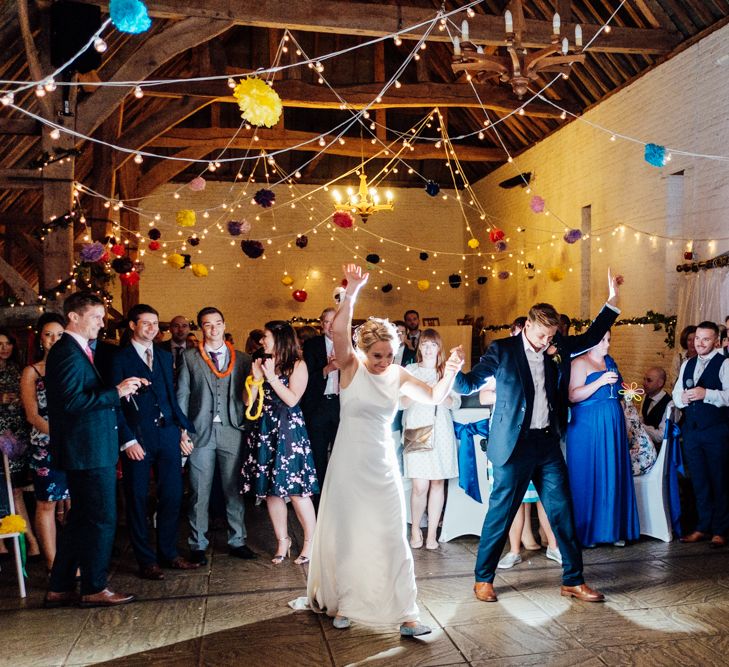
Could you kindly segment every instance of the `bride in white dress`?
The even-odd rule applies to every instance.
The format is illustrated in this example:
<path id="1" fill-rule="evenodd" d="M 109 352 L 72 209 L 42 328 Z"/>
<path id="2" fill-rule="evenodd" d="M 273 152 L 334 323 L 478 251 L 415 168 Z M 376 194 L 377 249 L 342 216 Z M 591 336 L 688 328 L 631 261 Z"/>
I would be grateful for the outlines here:
<path id="1" fill-rule="evenodd" d="M 392 363 L 399 341 L 395 327 L 386 320 L 371 318 L 357 330 L 357 353 L 352 347 L 351 324 L 356 295 L 370 276 L 352 263 L 344 267 L 347 286 L 332 326 L 335 356 L 340 370 L 340 423 L 322 492 L 308 575 L 307 592 L 309 606 L 334 618 L 333 625 L 338 628 L 349 628 L 350 620 L 369 625 L 399 625 L 402 636 L 415 636 L 429 633 L 431 628 L 419 623 L 413 559 L 406 537 L 405 505 L 402 483 L 392 438 L 391 424 L 401 394 L 423 403 L 439 403 L 446 397 L 463 362 L 455 354 L 448 360 L 443 378 L 432 388 L 411 375 L 403 368 Z"/>

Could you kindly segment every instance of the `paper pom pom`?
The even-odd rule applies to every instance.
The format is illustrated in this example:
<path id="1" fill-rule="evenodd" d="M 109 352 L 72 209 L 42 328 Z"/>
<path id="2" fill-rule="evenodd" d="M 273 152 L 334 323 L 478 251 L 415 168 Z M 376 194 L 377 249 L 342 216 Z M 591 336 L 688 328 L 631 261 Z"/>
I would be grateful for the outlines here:
<path id="1" fill-rule="evenodd" d="M 80 251 L 80 259 L 84 262 L 96 262 L 100 260 L 104 254 L 105 250 L 104 246 L 99 242 L 95 242 L 90 244 L 85 244 Z"/>
<path id="2" fill-rule="evenodd" d="M 20 515 L 14 514 L 8 514 L 0 520 L 0 534 L 22 533 L 26 533 L 26 522 Z"/>
<path id="3" fill-rule="evenodd" d="M 381 289 L 382 292 L 384 293 L 388 293 L 393 290 L 393 285 L 390 283 L 386 283 L 388 284 L 383 285 Z"/>
<path id="4" fill-rule="evenodd" d="M 191 270 L 194 276 L 200 278 L 208 276 L 208 269 L 205 264 L 199 263 L 191 264 Z"/>
<path id="5" fill-rule="evenodd" d="M 146 265 L 141 261 L 138 260 L 134 262 L 134 271 L 141 275 L 145 270 L 146 269 Z"/>
<path id="6" fill-rule="evenodd" d="M 480 242 L 475 238 L 471 238 L 468 242 L 468 244 L 469 248 L 476 249 L 480 246 Z"/>
<path id="7" fill-rule="evenodd" d="M 429 281 L 426 279 L 425 279 L 417 281 L 417 286 L 420 291 L 425 291 L 429 289 L 430 285 Z"/>
<path id="8" fill-rule="evenodd" d="M 426 252 L 422 252 L 419 254 L 419 258 L 421 261 L 425 261 L 429 259 L 429 254 Z"/>
<path id="9" fill-rule="evenodd" d="M 495 250 L 498 252 L 503 252 L 507 250 L 508 246 L 508 245 L 505 241 L 501 240 L 495 243 Z"/>
<path id="10" fill-rule="evenodd" d="M 502 271 L 498 273 L 498 278 L 501 280 L 505 280 L 509 278 L 510 277 L 510 273 L 507 271 Z"/>
<path id="11" fill-rule="evenodd" d="M 263 245 L 260 241 L 254 240 L 245 240 L 241 242 L 241 248 L 244 253 L 249 257 L 253 259 L 258 258 L 263 255 L 265 250 Z"/>
<path id="12" fill-rule="evenodd" d="M 160 249 L 161 245 L 158 241 L 151 241 L 148 245 L 148 249 L 151 251 L 156 251 Z"/>
<path id="13" fill-rule="evenodd" d="M 105 263 L 109 261 L 111 257 L 110 253 L 107 251 L 105 251 L 99 260 L 98 259 L 99 263 Z"/>
<path id="14" fill-rule="evenodd" d="M 353 216 L 349 212 L 343 211 L 338 211 L 333 214 L 332 218 L 334 223 L 341 228 L 350 228 L 353 226 L 354 220 Z"/>
<path id="15" fill-rule="evenodd" d="M 302 235 L 298 237 L 297 238 L 295 242 L 296 246 L 302 249 L 307 247 L 308 243 L 308 238 L 306 235 Z"/>
<path id="16" fill-rule="evenodd" d="M 156 241 L 160 239 L 162 234 L 160 230 L 156 228 L 153 228 L 149 230 L 148 235 L 149 238 Z"/>
<path id="17" fill-rule="evenodd" d="M 111 20 L 113 24 L 119 31 L 132 34 L 138 34 L 147 31 L 151 25 L 151 20 L 148 14 L 145 4 L 140 0 L 111 0 L 109 11 Z"/>
<path id="18" fill-rule="evenodd" d="M 122 284 L 126 286 L 134 286 L 140 282 L 140 278 L 139 274 L 135 271 L 131 271 L 119 275 L 119 279 Z"/>
<path id="19" fill-rule="evenodd" d="M 190 254 L 182 254 L 182 255 L 184 262 L 184 267 L 187 267 L 191 265 L 191 259 L 192 259 Z"/>
<path id="20" fill-rule="evenodd" d="M 666 158 L 666 148 L 663 146 L 650 143 L 645 146 L 644 155 L 645 161 L 654 166 L 659 168 L 665 166 Z"/>
<path id="21" fill-rule="evenodd" d="M 196 215 L 195 211 L 187 209 L 182 209 L 177 212 L 176 217 L 176 221 L 178 226 L 185 227 L 191 227 L 195 225 L 196 221 Z"/>
<path id="22" fill-rule="evenodd" d="M 294 282 L 293 278 L 289 275 L 284 275 L 281 279 L 281 283 L 285 286 L 291 286 Z"/>
<path id="23" fill-rule="evenodd" d="M 263 208 L 270 208 L 275 202 L 276 196 L 274 192 L 268 189 L 262 188 L 255 193 L 253 200 L 254 202 Z"/>
<path id="24" fill-rule="evenodd" d="M 172 253 L 174 254 L 169 255 L 167 259 L 167 263 L 174 268 L 178 269 L 182 269 L 185 264 L 185 259 L 182 255 L 177 253 Z"/>
<path id="25" fill-rule="evenodd" d="M 535 213 L 543 213 L 545 206 L 545 201 L 541 196 L 535 195 L 531 198 L 530 205 L 531 210 Z"/>
<path id="26" fill-rule="evenodd" d="M 558 282 L 564 279 L 566 274 L 564 269 L 560 267 L 554 267 L 549 270 L 548 275 L 549 279 L 554 282 Z"/>
<path id="27" fill-rule="evenodd" d="M 689 261 L 693 260 L 694 256 L 692 251 L 685 251 L 683 255 L 684 259 L 685 260 Z"/>
<path id="28" fill-rule="evenodd" d="M 461 285 L 462 280 L 460 274 L 451 274 L 448 278 L 448 282 L 451 288 L 458 289 Z"/>
<path id="29" fill-rule="evenodd" d="M 477 279 L 477 284 L 479 285 L 485 285 L 488 279 L 486 276 L 479 276 Z"/>
<path id="30" fill-rule="evenodd" d="M 189 181 L 188 188 L 192 191 L 198 192 L 204 190 L 206 186 L 206 181 L 203 177 L 199 176 Z"/>
<path id="31" fill-rule="evenodd" d="M 496 228 L 489 230 L 489 238 L 492 243 L 496 243 L 501 240 L 505 239 L 505 234 L 503 230 Z"/>
<path id="32" fill-rule="evenodd" d="M 582 238 L 582 234 L 581 230 L 577 229 L 570 229 L 564 234 L 563 238 L 566 243 L 570 244 L 574 244 Z"/>
<path id="33" fill-rule="evenodd" d="M 536 271 L 534 263 L 530 262 L 524 264 L 525 273 L 526 273 L 528 279 L 534 279 L 535 275 L 536 275 Z"/>
<path id="34" fill-rule="evenodd" d="M 425 189 L 426 193 L 431 196 L 434 197 L 438 195 L 440 191 L 440 187 L 438 183 L 434 181 L 430 180 L 426 183 Z"/>
<path id="35" fill-rule="evenodd" d="M 0 451 L 9 457 L 9 459 L 14 460 L 22 457 L 25 452 L 25 447 L 13 433 L 9 430 L 6 430 L 0 433 Z"/>
<path id="36" fill-rule="evenodd" d="M 133 263 L 131 259 L 127 257 L 118 257 L 111 262 L 111 267 L 115 272 L 120 274 L 130 272 L 133 267 Z"/>
<path id="37" fill-rule="evenodd" d="M 295 290 L 292 294 L 293 299 L 298 302 L 305 302 L 308 296 L 307 292 L 304 290 Z"/>
<path id="38" fill-rule="evenodd" d="M 368 254 L 365 259 L 368 263 L 372 264 L 376 264 L 380 262 L 380 259 L 379 255 L 372 253 L 373 254 Z"/>
<path id="39" fill-rule="evenodd" d="M 111 249 L 111 251 L 115 256 L 120 257 L 125 255 L 126 254 L 126 250 L 124 245 L 122 244 L 114 244 Z"/>
<path id="40" fill-rule="evenodd" d="M 188 237 L 187 242 L 190 246 L 194 247 L 198 246 L 200 242 L 200 238 L 198 237 Z"/>
<path id="41" fill-rule="evenodd" d="M 252 125 L 271 127 L 275 125 L 280 119 L 283 107 L 280 97 L 273 88 L 261 80 L 254 77 L 241 80 L 232 92 L 238 104 L 243 119 Z"/>

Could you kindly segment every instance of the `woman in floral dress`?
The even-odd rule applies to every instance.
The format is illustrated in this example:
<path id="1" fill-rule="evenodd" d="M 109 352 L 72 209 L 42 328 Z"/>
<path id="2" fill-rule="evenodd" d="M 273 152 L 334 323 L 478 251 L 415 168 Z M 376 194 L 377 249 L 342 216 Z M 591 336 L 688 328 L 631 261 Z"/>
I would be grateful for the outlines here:
<path id="1" fill-rule="evenodd" d="M 319 493 L 319 489 L 308 436 L 299 403 L 307 384 L 308 376 L 306 365 L 300 358 L 296 336 L 293 327 L 285 321 L 271 321 L 264 326 L 263 348 L 266 358 L 258 358 L 252 364 L 252 377 L 247 380 L 251 391 L 244 399 L 248 406 L 247 414 L 255 416 L 260 399 L 259 392 L 263 392 L 262 411 L 247 439 L 248 454 L 243 464 L 242 475 L 243 492 L 253 491 L 258 498 L 265 499 L 278 544 L 272 562 L 278 565 L 284 561 L 291 548 L 291 539 L 288 534 L 286 500 L 290 499 L 304 532 L 304 545 L 295 563 L 302 564 L 309 562 L 316 520 L 311 495 Z"/>

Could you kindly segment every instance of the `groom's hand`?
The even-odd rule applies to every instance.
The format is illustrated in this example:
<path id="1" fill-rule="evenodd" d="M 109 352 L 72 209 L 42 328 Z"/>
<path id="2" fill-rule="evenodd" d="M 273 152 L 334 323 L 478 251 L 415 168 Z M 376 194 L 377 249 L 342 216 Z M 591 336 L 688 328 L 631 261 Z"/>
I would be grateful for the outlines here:
<path id="1" fill-rule="evenodd" d="M 619 294 L 619 287 L 623 284 L 624 280 L 623 276 L 621 275 L 612 276 L 610 268 L 608 268 L 608 273 L 609 295 L 607 303 L 613 306 L 617 306 L 617 301 Z"/>

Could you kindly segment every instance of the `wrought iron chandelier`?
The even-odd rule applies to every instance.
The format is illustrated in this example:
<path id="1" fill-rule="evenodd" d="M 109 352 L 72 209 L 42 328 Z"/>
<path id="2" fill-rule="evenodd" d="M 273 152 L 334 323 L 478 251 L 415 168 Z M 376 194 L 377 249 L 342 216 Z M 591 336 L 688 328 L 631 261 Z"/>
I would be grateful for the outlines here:
<path id="1" fill-rule="evenodd" d="M 335 189 L 332 194 L 335 201 L 335 211 L 342 211 L 359 215 L 363 223 L 366 223 L 369 217 L 376 212 L 385 211 L 391 211 L 394 209 L 393 194 L 389 191 L 386 192 L 385 201 L 382 201 L 375 187 L 369 187 L 363 166 L 359 174 L 360 183 L 357 193 L 351 187 L 347 189 L 348 199 L 344 202 L 340 193 Z"/>

